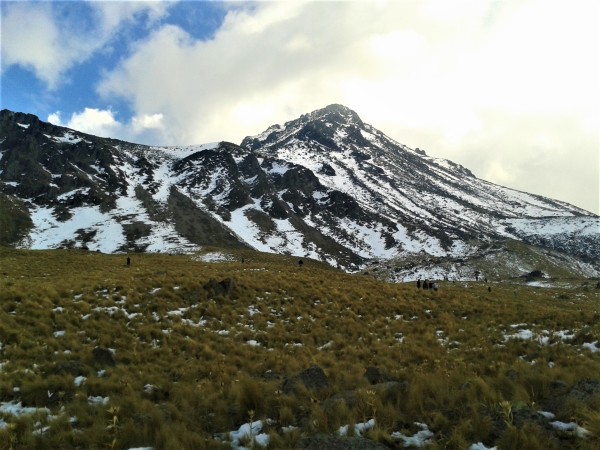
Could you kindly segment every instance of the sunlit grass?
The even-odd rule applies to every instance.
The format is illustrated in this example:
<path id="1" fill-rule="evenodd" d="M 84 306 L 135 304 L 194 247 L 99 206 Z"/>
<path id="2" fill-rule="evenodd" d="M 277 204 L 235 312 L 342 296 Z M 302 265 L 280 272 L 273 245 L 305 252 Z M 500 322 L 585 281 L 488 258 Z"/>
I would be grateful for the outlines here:
<path id="1" fill-rule="evenodd" d="M 484 283 L 442 283 L 439 292 L 417 290 L 413 285 L 386 284 L 363 275 L 348 275 L 307 259 L 300 268 L 295 258 L 246 252 L 233 253 L 231 262 L 205 263 L 188 256 L 134 254 L 129 268 L 125 256 L 71 251 L 30 252 L 1 249 L 0 260 L 0 402 L 21 401 L 23 406 L 50 410 L 17 417 L 1 413 L 0 448 L 220 448 L 213 436 L 235 430 L 248 421 L 272 419 L 267 428 L 271 448 L 290 448 L 306 433 L 336 434 L 340 427 L 375 419 L 376 425 L 366 437 L 393 446 L 393 432 L 414 433 L 414 422 L 426 423 L 434 434 L 431 448 L 464 448 L 477 441 L 505 448 L 592 448 L 598 441 L 598 392 L 583 399 L 565 395 L 582 380 L 599 380 L 600 356 L 582 346 L 600 339 L 598 292 L 575 284 L 571 289 L 539 289 L 496 283 L 490 293 Z M 559 421 L 576 422 L 590 432 L 587 438 L 559 439 L 543 421 L 526 417 L 548 407 Z M 329 384 L 318 392 L 298 383 L 287 393 L 281 392 L 285 380 L 316 364 L 324 370 Z M 233 279 L 232 295 L 217 295 L 204 287 L 211 279 L 218 281 Z M 371 386 L 364 373 L 368 367 L 375 367 L 391 381 Z M 113 352 L 115 367 L 96 361 L 91 352 L 97 347 Z M 532 332 L 532 339 L 506 338 L 522 329 Z M 572 333 L 567 341 L 554 332 Z M 76 377 L 86 377 L 78 386 Z"/>

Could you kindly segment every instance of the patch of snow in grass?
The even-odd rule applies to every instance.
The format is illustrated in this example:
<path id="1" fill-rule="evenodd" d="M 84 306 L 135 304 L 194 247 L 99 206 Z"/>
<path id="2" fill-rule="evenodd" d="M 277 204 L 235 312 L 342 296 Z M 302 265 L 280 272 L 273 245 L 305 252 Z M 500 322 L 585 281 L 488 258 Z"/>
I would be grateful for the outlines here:
<path id="1" fill-rule="evenodd" d="M 182 307 L 172 311 L 167 312 L 167 315 L 172 316 L 182 316 L 189 308 Z"/>
<path id="2" fill-rule="evenodd" d="M 525 285 L 531 287 L 546 288 L 550 288 L 554 287 L 554 284 L 549 282 L 539 281 L 531 281 L 531 282 L 524 283 L 527 284 Z"/>
<path id="3" fill-rule="evenodd" d="M 496 446 L 492 447 L 487 447 L 481 442 L 477 442 L 479 443 L 473 444 L 469 447 L 469 450 L 497 450 L 497 448 Z"/>
<path id="4" fill-rule="evenodd" d="M 393 432 L 391 435 L 392 439 L 399 441 L 403 441 L 405 447 L 415 447 L 419 448 L 425 446 L 429 444 L 434 435 L 433 432 L 431 432 L 426 424 L 415 422 L 415 426 L 416 425 L 422 429 L 412 436 L 406 436 L 399 432 Z"/>
<path id="5" fill-rule="evenodd" d="M 579 426 L 575 422 L 566 423 L 559 421 L 550 422 L 550 424 L 554 429 L 568 433 L 576 436 L 580 438 L 583 438 L 590 434 L 589 431 L 584 428 Z"/>
<path id="6" fill-rule="evenodd" d="M 246 344 L 253 347 L 258 347 L 262 345 L 257 341 L 255 340 L 249 340 L 245 342 L 247 343 Z"/>
<path id="7" fill-rule="evenodd" d="M 223 262 L 230 262 L 235 261 L 235 257 L 219 252 L 209 252 L 211 253 L 206 253 L 202 255 L 198 255 L 191 258 L 195 261 L 198 261 L 210 263 Z"/>
<path id="8" fill-rule="evenodd" d="M 65 331 L 63 330 L 59 330 L 61 331 L 55 331 L 53 334 L 53 336 L 58 338 L 59 337 L 64 337 L 65 335 Z"/>
<path id="9" fill-rule="evenodd" d="M 95 396 L 88 396 L 88 404 L 93 406 L 104 405 L 108 405 L 109 401 L 109 397 Z"/>
<path id="10" fill-rule="evenodd" d="M 514 334 L 504 335 L 504 340 L 506 341 L 510 339 L 529 340 L 533 339 L 533 333 L 531 330 L 525 329 L 524 330 L 520 330 L 516 333 Z"/>
<path id="11" fill-rule="evenodd" d="M 37 435 L 40 436 L 46 433 L 50 430 L 50 426 L 42 426 L 42 423 L 38 421 L 38 422 L 35 423 L 34 427 L 35 427 L 33 431 L 32 432 L 33 435 Z"/>
<path id="12" fill-rule="evenodd" d="M 597 345 L 598 343 L 598 341 L 594 341 L 594 342 L 582 344 L 582 347 L 587 349 L 594 353 L 598 352 L 600 349 Z"/>
<path id="13" fill-rule="evenodd" d="M 555 416 L 552 412 L 542 411 L 538 411 L 538 415 L 539 414 L 549 420 L 554 419 L 555 417 Z"/>
<path id="14" fill-rule="evenodd" d="M 21 402 L 12 401 L 10 402 L 4 402 L 0 403 L 0 413 L 10 415 L 17 417 L 25 415 L 29 415 L 34 414 L 39 412 L 49 414 L 50 412 L 49 408 L 24 407 Z"/>
<path id="15" fill-rule="evenodd" d="M 334 343 L 333 341 L 330 341 L 317 348 L 318 350 L 322 350 L 327 349 L 332 347 Z"/>
<path id="16" fill-rule="evenodd" d="M 574 339 L 575 335 L 572 331 L 568 330 L 562 330 L 552 333 L 557 337 L 561 339 L 562 341 Z"/>
<path id="17" fill-rule="evenodd" d="M 201 327 L 206 325 L 207 321 L 206 319 L 200 319 L 197 323 L 192 321 L 191 319 L 182 319 L 182 323 L 184 323 L 190 326 L 195 327 Z"/>
<path id="18" fill-rule="evenodd" d="M 254 437 L 254 443 L 264 448 L 268 447 L 270 440 L 269 435 L 265 433 L 262 433 Z"/>
<path id="19" fill-rule="evenodd" d="M 251 423 L 246 423 L 240 426 L 238 430 L 233 431 L 216 435 L 216 438 L 221 440 L 230 439 L 231 448 L 235 450 L 240 450 L 244 448 L 240 446 L 240 441 L 252 440 L 251 448 L 254 443 L 264 448 L 268 446 L 269 442 L 269 437 L 266 433 L 261 433 L 263 426 L 263 422 L 259 420 Z"/>
<path id="20" fill-rule="evenodd" d="M 80 387 L 87 379 L 87 377 L 83 376 L 77 376 L 74 380 L 74 384 L 76 387 Z"/>
<path id="21" fill-rule="evenodd" d="M 365 432 L 371 429 L 375 426 L 375 419 L 370 419 L 369 421 L 361 423 L 354 424 L 354 432 L 355 436 L 361 436 Z M 338 433 L 341 436 L 348 436 L 348 431 L 349 425 L 344 425 L 339 428 Z"/>

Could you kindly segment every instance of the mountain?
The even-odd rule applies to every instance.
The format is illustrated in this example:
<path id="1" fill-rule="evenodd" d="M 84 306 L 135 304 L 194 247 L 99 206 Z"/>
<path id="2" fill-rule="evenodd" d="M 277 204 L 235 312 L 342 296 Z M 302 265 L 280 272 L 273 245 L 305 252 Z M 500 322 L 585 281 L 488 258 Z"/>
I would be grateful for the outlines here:
<path id="1" fill-rule="evenodd" d="M 0 242 L 17 247 L 38 248 L 84 248 L 106 252 L 154 251 L 191 252 L 204 245 L 228 248 L 250 247 L 258 250 L 318 259 L 347 270 L 358 270 L 374 260 L 399 262 L 420 260 L 404 275 L 411 279 L 421 274 L 413 268 L 432 258 L 463 264 L 467 260 L 481 257 L 483 249 L 507 249 L 506 242 L 520 242 L 577 262 L 571 264 L 580 275 L 597 276 L 600 257 L 599 217 L 567 203 L 509 189 L 476 178 L 468 169 L 445 159 L 434 158 L 396 142 L 363 121 L 355 112 L 341 105 L 331 105 L 243 140 L 240 146 L 229 142 L 183 147 L 153 147 L 96 137 L 40 121 L 36 116 L 4 110 L 0 113 Z M 515 273 L 528 267 L 514 267 Z"/>

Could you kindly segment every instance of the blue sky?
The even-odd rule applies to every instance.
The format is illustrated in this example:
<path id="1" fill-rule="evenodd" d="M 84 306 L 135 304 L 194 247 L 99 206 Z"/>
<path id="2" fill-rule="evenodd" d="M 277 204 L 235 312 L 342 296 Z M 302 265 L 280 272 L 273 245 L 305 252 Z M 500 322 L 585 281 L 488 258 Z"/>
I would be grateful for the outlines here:
<path id="1" fill-rule="evenodd" d="M 35 114 L 45 120 L 93 134 L 156 145 L 196 144 L 225 140 L 234 142 L 331 103 L 341 103 L 355 110 L 361 118 L 400 142 L 465 165 L 479 177 L 509 187 L 566 201 L 594 212 L 599 213 L 600 45 L 600 3 L 595 0 L 392 0 L 324 2 L 206 2 L 78 1 L 56 2 L 1 1 L 1 107 Z"/>
<path id="2" fill-rule="evenodd" d="M 210 40 L 219 28 L 227 12 L 226 5 L 212 2 L 179 2 L 165 3 L 159 17 L 153 17 L 141 2 L 129 2 L 137 4 L 139 8 L 123 12 L 123 22 L 114 27 L 102 46 L 81 57 L 72 64 L 67 64 L 64 70 L 58 69 L 61 79 L 54 83 L 37 76 L 30 61 L 20 61 L 13 64 L 2 64 L 2 108 L 33 113 L 46 120 L 49 115 L 58 112 L 69 114 L 84 110 L 88 107 L 111 110 L 116 118 L 127 121 L 135 114 L 128 102 L 121 98 L 102 99 L 94 89 L 100 82 L 106 70 L 117 66 L 122 59 L 130 53 L 132 45 L 145 39 L 158 27 L 173 23 L 197 40 Z M 2 2 L 2 21 L 12 18 L 15 10 L 22 8 L 24 12 L 13 23 L 21 25 L 30 8 L 36 8 L 42 3 L 46 14 L 57 27 L 63 26 L 69 30 L 62 39 L 76 39 L 78 33 L 91 34 L 100 27 L 98 23 L 98 12 L 93 9 L 101 2 L 68 1 L 56 2 Z M 110 8 L 112 2 L 118 10 L 117 2 L 104 1 L 104 6 Z M 60 50 L 57 44 L 55 59 L 61 59 Z"/>

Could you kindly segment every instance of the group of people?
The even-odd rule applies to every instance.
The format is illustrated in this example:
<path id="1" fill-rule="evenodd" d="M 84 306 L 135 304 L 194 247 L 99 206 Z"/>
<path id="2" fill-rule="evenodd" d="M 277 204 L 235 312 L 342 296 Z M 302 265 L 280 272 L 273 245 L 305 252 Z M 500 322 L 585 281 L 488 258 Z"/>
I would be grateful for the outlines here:
<path id="1" fill-rule="evenodd" d="M 438 289 L 438 284 L 432 281 L 431 282 L 427 280 L 421 281 L 421 279 L 417 279 L 417 289 L 432 290 L 437 291 Z"/>

